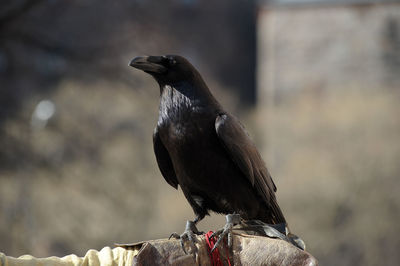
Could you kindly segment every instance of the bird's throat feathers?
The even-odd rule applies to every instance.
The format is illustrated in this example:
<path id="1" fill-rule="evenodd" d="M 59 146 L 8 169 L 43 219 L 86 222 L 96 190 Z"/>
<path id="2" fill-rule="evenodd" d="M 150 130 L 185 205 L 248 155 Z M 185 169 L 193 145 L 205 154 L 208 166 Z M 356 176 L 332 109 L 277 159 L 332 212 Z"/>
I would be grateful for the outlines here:
<path id="1" fill-rule="evenodd" d="M 201 112 L 214 110 L 220 108 L 219 104 L 206 86 L 202 87 L 194 86 L 191 83 L 183 81 L 172 85 L 166 85 L 160 86 L 161 98 L 160 96 L 159 117 L 159 123 L 164 121 L 177 122 L 182 119 L 186 119 L 193 114 Z"/>
<path id="2" fill-rule="evenodd" d="M 180 119 L 196 109 L 196 105 L 198 105 L 199 99 L 195 92 L 194 92 L 189 89 L 190 85 L 186 84 L 180 84 L 177 88 L 170 85 L 164 85 L 161 89 L 161 93 L 159 111 L 159 115 L 161 120 L 172 120 Z"/>

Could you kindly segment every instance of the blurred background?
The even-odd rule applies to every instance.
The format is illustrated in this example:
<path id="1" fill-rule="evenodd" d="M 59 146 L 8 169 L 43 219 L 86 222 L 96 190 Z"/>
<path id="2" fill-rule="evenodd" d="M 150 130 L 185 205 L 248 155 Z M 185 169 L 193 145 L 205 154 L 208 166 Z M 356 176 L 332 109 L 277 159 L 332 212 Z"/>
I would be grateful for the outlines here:
<path id="1" fill-rule="evenodd" d="M 368 0 L 283 0 L 267 1 L 223 0 L 219 1 L 201 0 L 122 0 L 118 1 L 68 0 L 2 0 L 0 4 L 0 251 L 13 257 L 28 253 L 39 257 L 74 253 L 82 256 L 89 249 L 169 236 L 171 232 L 182 232 L 187 219 L 193 219 L 193 213 L 181 192 L 176 191 L 165 182 L 157 168 L 152 146 L 152 134 L 158 115 L 159 88 L 149 75 L 128 67 L 129 60 L 138 55 L 179 54 L 188 58 L 199 70 L 215 95 L 226 108 L 242 120 L 258 146 L 278 187 L 277 198 L 293 231 L 304 239 L 310 252 L 324 265 L 398 265 L 400 241 L 400 139 L 400 1 Z M 214 214 L 200 223 L 201 230 L 217 229 L 224 224 L 224 217 Z"/>

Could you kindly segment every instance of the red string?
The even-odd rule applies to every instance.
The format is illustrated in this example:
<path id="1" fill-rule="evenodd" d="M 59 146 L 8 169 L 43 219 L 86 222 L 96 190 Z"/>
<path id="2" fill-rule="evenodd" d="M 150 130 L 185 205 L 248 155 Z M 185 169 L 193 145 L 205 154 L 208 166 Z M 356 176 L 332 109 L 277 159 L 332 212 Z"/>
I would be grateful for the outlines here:
<path id="1" fill-rule="evenodd" d="M 213 231 L 209 231 L 209 232 L 205 234 L 206 242 L 208 246 L 208 251 L 210 256 L 210 260 L 213 266 L 223 266 L 223 264 L 221 260 L 220 255 L 218 248 L 216 248 L 211 254 L 211 251 L 217 241 L 218 240 L 214 237 L 210 238 L 213 233 Z M 227 261 L 229 266 L 231 266 L 231 263 L 229 257 L 229 252 L 228 247 L 226 251 L 227 257 Z"/>

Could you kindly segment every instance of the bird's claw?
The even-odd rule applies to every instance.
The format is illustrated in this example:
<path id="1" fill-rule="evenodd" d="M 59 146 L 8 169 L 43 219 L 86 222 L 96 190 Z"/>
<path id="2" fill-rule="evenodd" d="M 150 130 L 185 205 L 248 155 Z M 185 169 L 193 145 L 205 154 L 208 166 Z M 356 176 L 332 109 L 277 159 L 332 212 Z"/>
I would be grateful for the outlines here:
<path id="1" fill-rule="evenodd" d="M 213 248 L 211 249 L 211 253 L 218 247 L 223 239 L 227 236 L 227 240 L 228 248 L 231 249 L 232 245 L 233 226 L 234 226 L 241 223 L 241 219 L 239 214 L 230 214 L 226 215 L 226 223 L 223 229 L 221 229 L 213 233 L 210 237 L 211 238 L 215 237 L 219 234 L 219 237 Z"/>
<path id="2" fill-rule="evenodd" d="M 170 240 L 173 236 L 176 239 L 180 239 L 180 243 L 183 250 L 185 254 L 188 254 L 185 247 L 185 242 L 190 242 L 191 249 L 192 249 L 194 255 L 196 253 L 198 249 L 195 244 L 199 242 L 196 235 L 200 235 L 204 233 L 199 231 L 198 230 L 193 221 L 187 221 L 185 231 L 180 235 L 176 233 L 177 232 L 171 234 L 169 238 Z"/>

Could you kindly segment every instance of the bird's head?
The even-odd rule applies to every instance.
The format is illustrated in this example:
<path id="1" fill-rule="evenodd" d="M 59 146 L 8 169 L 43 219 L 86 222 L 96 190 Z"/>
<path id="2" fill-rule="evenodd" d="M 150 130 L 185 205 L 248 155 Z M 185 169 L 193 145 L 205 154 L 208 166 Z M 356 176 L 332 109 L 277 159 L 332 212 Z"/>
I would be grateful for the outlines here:
<path id="1" fill-rule="evenodd" d="M 166 55 L 162 56 L 143 56 L 137 57 L 132 60 L 129 65 L 135 68 L 142 70 L 147 73 L 153 76 L 157 81 L 161 85 L 172 85 L 179 82 L 186 81 L 190 81 L 195 79 L 200 76 L 196 69 L 192 66 L 190 62 L 181 56 L 175 55 Z"/>

